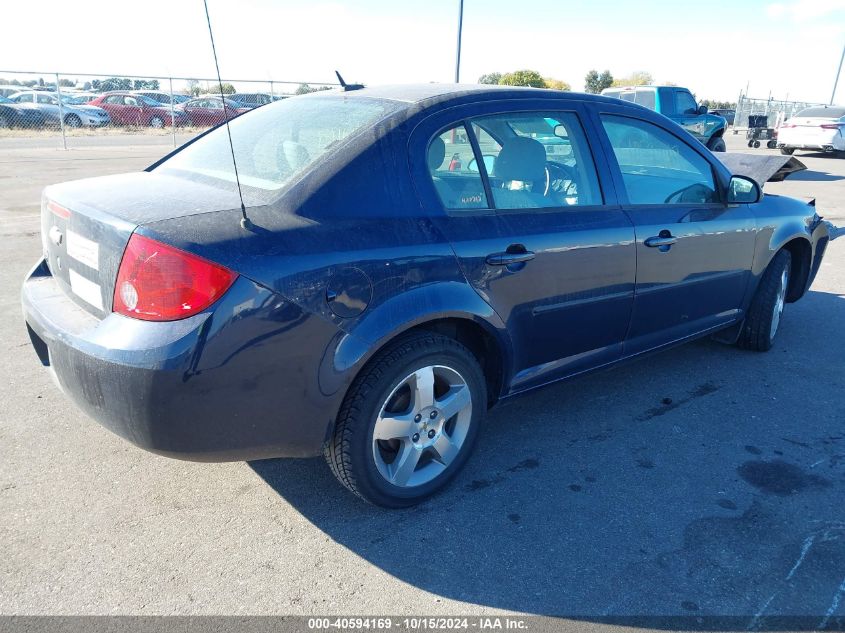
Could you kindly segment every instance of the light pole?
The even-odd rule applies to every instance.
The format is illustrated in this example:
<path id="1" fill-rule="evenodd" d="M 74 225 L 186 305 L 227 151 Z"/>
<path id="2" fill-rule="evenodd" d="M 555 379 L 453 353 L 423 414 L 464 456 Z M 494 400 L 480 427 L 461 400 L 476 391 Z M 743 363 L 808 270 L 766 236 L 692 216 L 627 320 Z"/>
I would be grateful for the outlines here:
<path id="1" fill-rule="evenodd" d="M 833 105 L 839 79 L 842 68 L 843 62 L 845 59 L 845 45 L 843 45 L 843 49 L 842 54 L 836 76 L 830 101 L 830 105 Z"/>
<path id="2" fill-rule="evenodd" d="M 460 67 L 461 49 L 462 29 L 463 7 L 463 0 L 459 0 L 459 14 L 458 18 L 457 41 L 455 71 L 455 83 L 460 83 Z"/>

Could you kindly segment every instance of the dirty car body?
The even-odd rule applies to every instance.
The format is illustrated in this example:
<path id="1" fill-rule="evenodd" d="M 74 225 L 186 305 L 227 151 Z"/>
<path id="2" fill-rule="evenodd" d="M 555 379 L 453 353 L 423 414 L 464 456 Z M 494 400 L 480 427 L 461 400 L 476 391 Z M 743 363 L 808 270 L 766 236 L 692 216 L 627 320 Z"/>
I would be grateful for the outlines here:
<path id="1" fill-rule="evenodd" d="M 829 236 L 813 205 L 770 195 L 752 203 L 729 203 L 732 173 L 695 139 L 663 116 L 617 99 L 533 89 L 424 85 L 326 92 L 280 101 L 245 114 L 230 123 L 249 223 L 244 227 L 225 129 L 211 130 L 142 172 L 89 179 L 47 187 L 42 206 L 43 255 L 23 284 L 22 304 L 33 346 L 64 392 L 91 417 L 138 446 L 163 455 L 202 461 L 318 455 L 330 439 L 350 388 L 383 349 L 414 332 L 435 332 L 470 349 L 483 372 L 487 397 L 481 408 L 552 382 L 713 333 L 733 341 L 742 328 L 757 287 L 776 254 L 786 249 L 793 256 L 786 302 L 798 300 L 812 283 Z M 127 260 L 151 246 L 165 250 L 137 261 L 147 265 L 157 257 L 191 257 L 190 263 L 224 280 L 201 308 L 184 303 L 164 319 L 135 307 Z M 664 181 L 660 164 L 651 175 L 625 165 L 638 160 L 642 138 L 683 148 L 684 164 L 697 168 L 691 185 L 687 166 Z M 550 135 L 563 125 L 572 151 L 556 163 L 520 122 L 547 121 Z M 658 161 L 675 159 L 657 146 L 649 154 Z M 535 185 L 527 164 L 542 159 Z"/>

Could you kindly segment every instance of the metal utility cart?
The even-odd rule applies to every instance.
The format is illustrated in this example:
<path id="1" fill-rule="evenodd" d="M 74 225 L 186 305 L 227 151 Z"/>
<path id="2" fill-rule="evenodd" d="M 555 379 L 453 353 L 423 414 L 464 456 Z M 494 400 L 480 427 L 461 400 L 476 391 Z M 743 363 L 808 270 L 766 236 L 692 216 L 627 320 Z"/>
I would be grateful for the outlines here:
<path id="1" fill-rule="evenodd" d="M 773 149 L 777 147 L 777 130 L 768 126 L 768 115 L 749 115 L 748 120 L 748 128 L 746 133 L 747 143 L 748 147 L 760 148 L 761 141 L 767 141 L 766 145 L 768 149 Z"/>

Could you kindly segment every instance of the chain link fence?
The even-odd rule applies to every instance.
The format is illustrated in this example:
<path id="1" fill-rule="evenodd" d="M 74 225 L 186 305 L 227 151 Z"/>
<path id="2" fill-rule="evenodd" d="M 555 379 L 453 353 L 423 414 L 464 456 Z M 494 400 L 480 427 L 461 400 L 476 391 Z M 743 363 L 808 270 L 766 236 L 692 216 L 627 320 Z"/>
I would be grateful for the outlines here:
<path id="1" fill-rule="evenodd" d="M 4 138 L 25 137 L 55 138 L 64 149 L 77 138 L 95 136 L 137 135 L 170 136 L 174 146 L 191 136 L 251 109 L 298 94 L 328 89 L 338 84 L 284 80 L 212 79 L 204 78 L 95 74 L 87 73 L 47 73 L 0 70 L 0 147 Z"/>
<path id="2" fill-rule="evenodd" d="M 737 103 L 733 128 L 735 134 L 742 130 L 748 130 L 750 116 L 767 116 L 767 128 L 777 128 L 784 121 L 806 108 L 819 104 L 810 102 L 779 100 L 770 98 L 766 99 L 752 98 L 741 95 Z"/>

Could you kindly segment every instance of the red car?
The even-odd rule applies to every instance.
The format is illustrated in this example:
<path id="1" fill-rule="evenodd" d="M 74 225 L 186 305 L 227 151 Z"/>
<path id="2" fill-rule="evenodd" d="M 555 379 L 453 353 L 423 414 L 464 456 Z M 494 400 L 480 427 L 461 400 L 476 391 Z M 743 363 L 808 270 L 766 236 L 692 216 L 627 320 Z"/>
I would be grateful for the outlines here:
<path id="1" fill-rule="evenodd" d="M 172 118 L 170 107 L 161 104 L 145 96 L 128 92 L 109 92 L 95 99 L 88 104 L 102 108 L 109 113 L 112 123 L 117 125 L 146 126 L 159 128 L 170 125 L 185 125 L 189 121 L 186 114 L 177 110 L 173 111 Z"/>
<path id="2" fill-rule="evenodd" d="M 180 105 L 179 108 L 186 113 L 192 125 L 199 126 L 215 126 L 223 123 L 226 119 L 230 120 L 245 112 L 250 111 L 252 108 L 241 103 L 227 98 L 225 100 L 225 106 L 221 97 L 208 96 L 194 99 Z"/>

